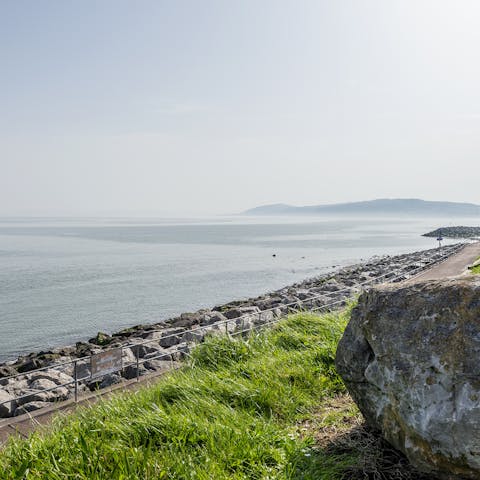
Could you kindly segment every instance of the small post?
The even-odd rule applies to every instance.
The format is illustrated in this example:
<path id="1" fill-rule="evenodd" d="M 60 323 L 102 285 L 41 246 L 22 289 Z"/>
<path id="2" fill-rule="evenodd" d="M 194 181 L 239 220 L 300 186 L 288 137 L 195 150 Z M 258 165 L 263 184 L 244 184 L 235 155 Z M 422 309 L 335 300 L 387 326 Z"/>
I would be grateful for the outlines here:
<path id="1" fill-rule="evenodd" d="M 78 401 L 78 381 L 77 360 L 75 360 L 74 363 L 74 400 L 76 404 Z"/>
<path id="2" fill-rule="evenodd" d="M 439 241 L 439 246 L 438 248 L 440 249 L 442 245 L 443 238 L 441 230 L 440 229 L 437 239 L 438 243 Z"/>

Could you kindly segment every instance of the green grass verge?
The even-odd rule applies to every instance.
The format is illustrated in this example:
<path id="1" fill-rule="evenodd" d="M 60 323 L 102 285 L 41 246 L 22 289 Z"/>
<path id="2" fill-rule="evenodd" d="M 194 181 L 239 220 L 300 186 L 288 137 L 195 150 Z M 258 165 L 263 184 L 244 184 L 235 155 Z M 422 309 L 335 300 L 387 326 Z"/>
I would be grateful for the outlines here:
<path id="1" fill-rule="evenodd" d="M 0 453 L 0 479 L 86 479 L 200 479 L 340 479 L 346 468 L 355 464 L 358 458 L 349 451 L 331 453 L 315 447 L 315 441 L 308 425 L 314 423 L 316 428 L 344 422 L 358 413 L 349 401 L 345 409 L 330 410 L 319 419 L 319 406 L 344 393 L 344 387 L 334 368 L 334 358 L 337 344 L 349 316 L 349 311 L 319 316 L 302 314 L 291 316 L 272 329 L 251 335 L 247 340 L 213 337 L 196 348 L 185 367 L 168 375 L 153 386 L 128 394 L 121 394 L 92 407 L 79 409 L 75 414 L 58 416 L 50 427 L 32 434 L 27 440 L 12 439 Z"/>
<path id="2" fill-rule="evenodd" d="M 471 273 L 474 274 L 480 274 L 480 257 L 478 259 L 477 257 L 476 264 L 473 268 L 471 268 Z"/>

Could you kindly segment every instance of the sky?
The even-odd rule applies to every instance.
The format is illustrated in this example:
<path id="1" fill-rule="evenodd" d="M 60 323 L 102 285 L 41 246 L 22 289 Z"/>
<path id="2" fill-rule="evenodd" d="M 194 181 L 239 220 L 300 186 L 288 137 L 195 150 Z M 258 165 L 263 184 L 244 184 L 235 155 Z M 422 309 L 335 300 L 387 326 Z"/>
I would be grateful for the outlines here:
<path id="1" fill-rule="evenodd" d="M 0 215 L 202 215 L 235 213 L 259 205 L 274 203 L 306 205 L 384 198 L 418 198 L 479 203 L 480 133 L 480 1 L 470 0 L 201 0 L 82 0 L 0 0 Z"/>

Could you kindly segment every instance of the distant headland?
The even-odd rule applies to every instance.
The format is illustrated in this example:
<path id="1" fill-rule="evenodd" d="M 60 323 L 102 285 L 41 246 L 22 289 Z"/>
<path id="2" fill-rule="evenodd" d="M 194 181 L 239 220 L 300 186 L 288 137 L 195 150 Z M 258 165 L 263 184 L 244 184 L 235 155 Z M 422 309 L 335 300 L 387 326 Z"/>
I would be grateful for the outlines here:
<path id="1" fill-rule="evenodd" d="M 243 214 L 250 215 L 316 215 L 320 214 L 337 215 L 357 215 L 361 214 L 366 215 L 404 215 L 427 216 L 437 216 L 442 217 L 454 215 L 458 216 L 471 217 L 480 216 L 480 205 L 470 203 L 435 201 L 427 201 L 419 199 L 374 199 L 376 200 L 332 204 L 305 206 L 295 206 L 284 204 L 275 204 L 256 207 L 243 212 Z"/>
<path id="2" fill-rule="evenodd" d="M 439 228 L 433 231 L 423 234 L 423 236 L 428 237 L 436 237 L 459 238 L 464 238 L 469 239 L 476 238 L 480 238 L 480 227 L 458 226 L 452 226 L 448 227 Z"/>

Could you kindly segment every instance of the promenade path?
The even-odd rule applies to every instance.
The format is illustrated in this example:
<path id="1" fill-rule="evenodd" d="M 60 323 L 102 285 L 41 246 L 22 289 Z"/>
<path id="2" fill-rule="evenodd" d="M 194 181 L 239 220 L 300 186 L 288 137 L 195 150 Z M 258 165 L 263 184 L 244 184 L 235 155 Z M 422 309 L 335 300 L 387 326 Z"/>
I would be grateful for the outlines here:
<path id="1" fill-rule="evenodd" d="M 447 260 L 438 265 L 433 267 L 406 281 L 405 283 L 410 283 L 427 280 L 435 280 L 449 278 L 469 273 L 468 267 L 474 263 L 480 256 L 480 242 L 477 242 L 468 244 L 457 253 L 448 258 Z"/>

